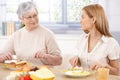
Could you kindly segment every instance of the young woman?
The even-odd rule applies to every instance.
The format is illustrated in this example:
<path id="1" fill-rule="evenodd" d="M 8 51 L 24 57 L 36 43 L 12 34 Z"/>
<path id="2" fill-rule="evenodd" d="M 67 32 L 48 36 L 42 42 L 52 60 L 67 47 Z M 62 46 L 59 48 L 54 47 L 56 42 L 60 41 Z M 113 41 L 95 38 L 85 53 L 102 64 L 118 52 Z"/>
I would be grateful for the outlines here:
<path id="1" fill-rule="evenodd" d="M 97 69 L 101 67 L 109 68 L 110 69 L 110 73 L 113 74 L 118 75 L 119 71 L 119 61 L 120 47 L 118 43 L 112 36 L 109 30 L 109 26 L 108 21 L 103 8 L 101 5 L 97 4 L 94 4 L 86 6 L 82 9 L 82 18 L 80 22 L 82 26 L 82 30 L 88 33 L 85 33 L 81 34 L 80 39 L 77 45 L 77 48 L 79 52 L 78 56 L 74 57 L 70 59 L 70 62 L 73 67 L 77 66 L 81 66 L 86 69 Z"/>

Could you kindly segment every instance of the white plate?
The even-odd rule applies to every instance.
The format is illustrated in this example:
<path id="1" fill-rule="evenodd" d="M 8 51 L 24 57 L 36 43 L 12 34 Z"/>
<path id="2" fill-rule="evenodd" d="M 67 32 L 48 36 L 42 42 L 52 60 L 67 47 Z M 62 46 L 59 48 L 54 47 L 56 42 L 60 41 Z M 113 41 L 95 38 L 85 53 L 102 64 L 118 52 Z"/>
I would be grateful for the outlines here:
<path id="1" fill-rule="evenodd" d="M 67 70 L 69 71 L 65 71 L 64 74 L 65 75 L 71 77 L 85 77 L 91 75 L 92 73 L 88 71 L 73 70 L 74 71 L 70 70 Z"/>

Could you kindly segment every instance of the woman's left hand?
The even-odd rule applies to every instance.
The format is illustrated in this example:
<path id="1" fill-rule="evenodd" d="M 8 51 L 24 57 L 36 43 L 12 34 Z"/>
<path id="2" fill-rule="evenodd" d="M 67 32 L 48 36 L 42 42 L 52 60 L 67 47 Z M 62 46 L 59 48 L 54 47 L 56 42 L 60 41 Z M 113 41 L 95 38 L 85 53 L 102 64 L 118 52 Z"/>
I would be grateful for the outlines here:
<path id="1" fill-rule="evenodd" d="M 42 51 L 38 51 L 35 55 L 35 58 L 45 58 L 46 54 Z"/>
<path id="2" fill-rule="evenodd" d="M 92 66 L 91 69 L 93 70 L 97 70 L 99 68 L 105 68 L 109 65 L 106 63 L 102 62 L 98 62 Z"/>

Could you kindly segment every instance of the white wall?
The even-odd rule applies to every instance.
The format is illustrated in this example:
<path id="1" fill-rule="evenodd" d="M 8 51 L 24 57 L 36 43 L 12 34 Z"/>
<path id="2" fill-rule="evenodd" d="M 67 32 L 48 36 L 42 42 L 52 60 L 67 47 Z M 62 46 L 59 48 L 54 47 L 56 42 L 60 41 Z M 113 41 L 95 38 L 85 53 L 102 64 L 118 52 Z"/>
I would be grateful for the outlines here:
<path id="1" fill-rule="evenodd" d="M 119 31 L 120 33 L 120 8 L 119 10 L 120 4 L 120 0 L 99 0 L 99 3 L 103 5 L 107 14 L 110 26 L 110 30 L 113 31 Z"/>
<path id="2" fill-rule="evenodd" d="M 109 19 L 111 30 L 112 32 L 112 30 L 115 31 L 120 31 L 120 8 L 119 10 L 120 4 L 120 0 L 110 0 L 109 3 Z"/>

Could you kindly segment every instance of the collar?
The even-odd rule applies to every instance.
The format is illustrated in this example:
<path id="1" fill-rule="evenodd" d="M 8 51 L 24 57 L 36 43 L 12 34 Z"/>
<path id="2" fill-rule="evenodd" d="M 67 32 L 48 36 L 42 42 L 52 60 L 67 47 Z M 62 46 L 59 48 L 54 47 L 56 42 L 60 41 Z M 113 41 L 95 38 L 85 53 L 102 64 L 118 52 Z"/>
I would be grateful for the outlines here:
<path id="1" fill-rule="evenodd" d="M 102 39 L 103 42 L 108 42 L 109 38 L 109 37 L 103 35 L 101 39 Z"/>
<path id="2" fill-rule="evenodd" d="M 101 39 L 102 41 L 106 43 L 107 41 L 108 43 L 109 37 L 103 35 Z M 85 36 L 85 38 L 88 38 L 90 34 L 91 33 L 87 33 Z"/>

